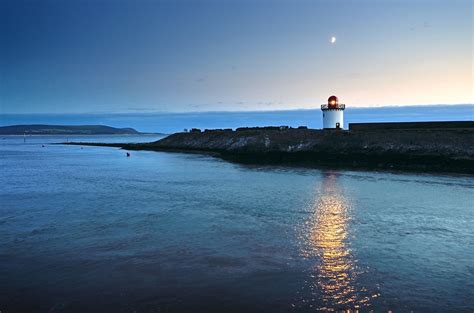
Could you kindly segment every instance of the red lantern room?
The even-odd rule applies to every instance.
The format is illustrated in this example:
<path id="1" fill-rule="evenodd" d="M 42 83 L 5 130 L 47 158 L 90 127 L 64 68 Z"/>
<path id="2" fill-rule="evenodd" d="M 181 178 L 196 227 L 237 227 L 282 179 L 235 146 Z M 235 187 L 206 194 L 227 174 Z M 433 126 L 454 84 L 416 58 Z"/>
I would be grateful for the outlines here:
<path id="1" fill-rule="evenodd" d="M 336 109 L 338 105 L 338 98 L 335 96 L 333 95 L 328 98 L 328 108 L 331 109 Z"/>

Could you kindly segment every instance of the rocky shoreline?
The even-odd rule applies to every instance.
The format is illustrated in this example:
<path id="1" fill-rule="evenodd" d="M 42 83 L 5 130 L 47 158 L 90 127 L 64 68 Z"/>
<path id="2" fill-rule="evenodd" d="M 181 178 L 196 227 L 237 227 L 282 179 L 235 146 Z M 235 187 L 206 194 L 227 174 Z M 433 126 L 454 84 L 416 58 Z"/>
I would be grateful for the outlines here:
<path id="1" fill-rule="evenodd" d="M 385 169 L 430 172 L 449 172 L 474 174 L 474 129 L 452 129 L 351 131 L 335 131 L 304 129 L 248 129 L 236 130 L 210 130 L 203 132 L 176 133 L 155 142 L 132 144 L 119 144 L 72 142 L 66 144 L 119 147 L 128 150 L 174 151 L 179 152 L 211 154 L 235 162 L 258 164 L 288 164 L 300 166 L 316 166 L 373 169 Z"/>

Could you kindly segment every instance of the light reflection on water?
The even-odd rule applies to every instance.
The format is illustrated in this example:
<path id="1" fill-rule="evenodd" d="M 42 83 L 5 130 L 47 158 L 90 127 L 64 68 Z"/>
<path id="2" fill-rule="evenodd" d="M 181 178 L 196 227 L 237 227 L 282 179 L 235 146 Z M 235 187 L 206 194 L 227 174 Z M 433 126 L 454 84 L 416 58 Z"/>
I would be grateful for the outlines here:
<path id="1" fill-rule="evenodd" d="M 323 311 L 348 310 L 356 310 L 370 305 L 370 299 L 377 297 L 377 293 L 369 295 L 366 289 L 359 284 L 357 280 L 358 273 L 357 262 L 350 245 L 349 231 L 351 216 L 351 209 L 348 201 L 345 197 L 343 190 L 339 187 L 336 174 L 328 173 L 317 191 L 316 200 L 312 208 L 314 213 L 306 223 L 302 236 L 303 244 L 302 253 L 304 257 L 315 261 L 313 272 L 305 286 L 313 297 L 312 299 L 302 299 L 303 303 L 313 307 L 313 302 L 316 309 Z"/>

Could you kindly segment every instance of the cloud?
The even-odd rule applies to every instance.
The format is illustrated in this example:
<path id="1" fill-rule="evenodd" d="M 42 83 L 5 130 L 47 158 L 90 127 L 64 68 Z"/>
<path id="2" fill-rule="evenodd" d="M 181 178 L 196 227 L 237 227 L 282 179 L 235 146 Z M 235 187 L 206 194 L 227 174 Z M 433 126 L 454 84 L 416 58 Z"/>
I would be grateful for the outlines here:
<path id="1" fill-rule="evenodd" d="M 431 26 L 431 24 L 429 22 L 425 21 L 421 24 L 413 25 L 409 27 L 409 30 L 412 31 L 419 30 L 417 29 L 424 28 L 430 28 Z"/>
<path id="2" fill-rule="evenodd" d="M 191 108 L 198 108 L 203 106 L 200 104 L 188 104 L 187 106 Z"/>
<path id="3" fill-rule="evenodd" d="M 125 109 L 128 109 L 126 110 L 135 111 L 149 111 L 153 110 L 153 108 L 139 107 L 130 107 Z"/>

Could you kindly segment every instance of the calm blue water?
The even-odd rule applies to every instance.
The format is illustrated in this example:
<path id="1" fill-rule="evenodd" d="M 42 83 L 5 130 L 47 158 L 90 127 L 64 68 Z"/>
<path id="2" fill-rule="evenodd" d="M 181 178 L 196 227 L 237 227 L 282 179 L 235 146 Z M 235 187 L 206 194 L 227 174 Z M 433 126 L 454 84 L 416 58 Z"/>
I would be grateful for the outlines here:
<path id="1" fill-rule="evenodd" d="M 122 149 L 55 145 L 49 143 L 64 141 L 64 137 L 27 137 L 25 144 L 21 136 L 0 139 L 0 311 L 5 312 L 306 312 L 346 309 L 404 312 L 472 312 L 474 308 L 474 180 L 472 176 L 425 175 L 378 172 L 334 171 L 286 167 L 244 166 L 201 155 L 136 151 L 128 159 Z M 152 141 L 158 137 L 86 137 L 82 136 L 71 140 L 118 142 Z"/>
<path id="2" fill-rule="evenodd" d="M 127 113 L 105 114 L 0 114 L 0 126 L 16 124 L 48 124 L 71 125 L 98 124 L 119 127 L 132 127 L 143 132 L 151 132 L 172 133 L 193 128 L 229 128 L 263 126 L 275 126 L 286 125 L 294 127 L 305 126 L 312 128 L 322 128 L 322 113 L 318 105 L 315 106 L 319 109 L 309 110 L 263 111 L 245 112 L 206 112 L 184 113 Z M 465 121 L 474 120 L 474 105 L 442 105 L 365 108 L 355 108 L 348 104 L 345 113 L 344 127 L 347 127 L 348 123 L 365 122 L 387 122 L 422 121 Z"/>

